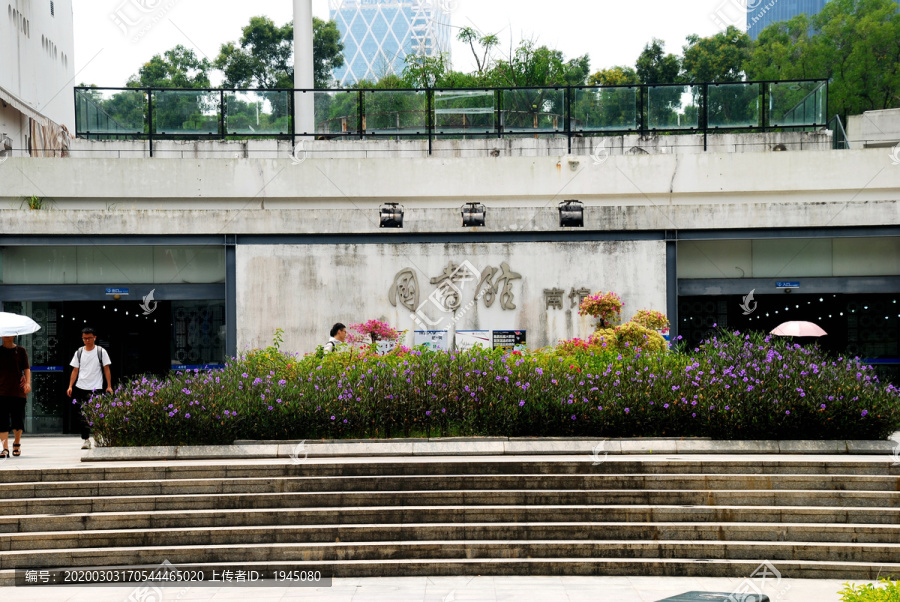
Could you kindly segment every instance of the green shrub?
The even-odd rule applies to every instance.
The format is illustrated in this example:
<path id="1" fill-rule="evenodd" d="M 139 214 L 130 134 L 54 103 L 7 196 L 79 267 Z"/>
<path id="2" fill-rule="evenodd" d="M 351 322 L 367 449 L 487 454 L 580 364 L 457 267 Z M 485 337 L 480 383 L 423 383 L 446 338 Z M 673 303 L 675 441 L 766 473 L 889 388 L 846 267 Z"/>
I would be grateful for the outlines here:
<path id="1" fill-rule="evenodd" d="M 883 578 L 879 580 L 879 587 L 872 584 L 867 584 L 856 586 L 849 583 L 845 583 L 845 588 L 839 592 L 842 596 L 842 602 L 900 602 L 900 581 L 893 582 L 889 579 Z"/>

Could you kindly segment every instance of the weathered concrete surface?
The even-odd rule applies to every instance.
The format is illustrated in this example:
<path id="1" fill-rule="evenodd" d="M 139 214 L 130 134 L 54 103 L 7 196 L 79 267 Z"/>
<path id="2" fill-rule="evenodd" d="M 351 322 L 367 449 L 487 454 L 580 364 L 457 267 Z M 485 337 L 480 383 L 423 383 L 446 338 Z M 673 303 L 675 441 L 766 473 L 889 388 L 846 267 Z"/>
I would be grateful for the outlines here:
<path id="1" fill-rule="evenodd" d="M 529 348 L 538 348 L 591 331 L 593 318 L 581 316 L 568 295 L 575 289 L 626 291 L 628 305 L 623 315 L 626 319 L 640 308 L 665 309 L 665 243 L 661 241 L 637 242 L 555 242 L 519 244 L 324 245 L 242 245 L 237 248 L 237 313 L 242 317 L 238 326 L 238 345 L 256 348 L 268 345 L 276 328 L 285 329 L 284 340 L 287 349 L 311 351 L 327 341 L 328 329 L 336 322 L 347 324 L 377 318 L 411 334 L 415 330 L 444 330 L 456 319 L 455 330 L 526 330 Z M 478 280 L 458 283 L 462 307 L 454 314 L 444 311 L 428 297 L 439 288 L 429 280 L 440 276 L 452 261 L 456 266 L 467 260 L 480 275 L 487 267 L 500 268 L 504 263 L 522 279 L 510 280 L 512 310 L 502 308 L 502 288 L 488 308 L 486 297 L 476 301 Z M 413 312 L 395 298 L 396 306 L 391 306 L 388 296 L 396 274 L 408 268 L 416 273 L 420 293 L 413 309 L 420 308 L 427 319 L 413 317 Z M 556 288 L 563 290 L 562 309 L 547 308 L 544 291 Z"/>

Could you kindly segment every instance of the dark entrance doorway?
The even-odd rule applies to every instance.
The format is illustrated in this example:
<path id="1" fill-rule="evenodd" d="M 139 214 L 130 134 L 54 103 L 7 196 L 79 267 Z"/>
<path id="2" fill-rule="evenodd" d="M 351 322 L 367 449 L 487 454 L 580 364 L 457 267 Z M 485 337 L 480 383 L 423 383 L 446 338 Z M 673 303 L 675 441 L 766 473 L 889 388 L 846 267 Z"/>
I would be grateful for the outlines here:
<path id="1" fill-rule="evenodd" d="M 749 330 L 769 332 L 781 323 L 789 321 L 809 321 L 817 324 L 829 334 L 813 341 L 820 346 L 836 355 L 862 358 L 873 365 L 882 380 L 886 379 L 896 384 L 900 381 L 900 294 L 821 294 L 778 293 L 757 296 L 749 314 L 742 306 L 743 295 L 679 297 L 679 333 L 689 345 L 696 346 L 714 330 L 713 325 L 745 332 Z M 802 340 L 804 344 L 814 340 Z"/>
<path id="2" fill-rule="evenodd" d="M 106 349 L 110 356 L 113 386 L 143 374 L 164 376 L 174 369 L 188 369 L 222 365 L 225 357 L 225 308 L 223 300 L 190 300 L 158 301 L 149 315 L 141 308 L 140 300 L 111 300 L 83 301 L 4 301 L 3 310 L 28 315 L 40 324 L 41 331 L 19 338 L 19 343 L 27 349 L 32 366 L 33 392 L 26 410 L 26 431 L 33 433 L 68 433 L 76 431 L 77 425 L 71 412 L 71 400 L 65 396 L 72 370 L 70 364 L 76 351 L 81 345 L 81 330 L 88 325 L 97 332 L 97 343 Z"/>

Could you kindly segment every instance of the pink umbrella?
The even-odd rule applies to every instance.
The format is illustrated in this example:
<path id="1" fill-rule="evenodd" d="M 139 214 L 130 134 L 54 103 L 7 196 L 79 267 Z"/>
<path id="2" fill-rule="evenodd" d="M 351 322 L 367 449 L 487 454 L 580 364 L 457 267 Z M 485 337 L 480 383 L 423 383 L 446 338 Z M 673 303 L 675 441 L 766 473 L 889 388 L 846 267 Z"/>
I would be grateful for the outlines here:
<path id="1" fill-rule="evenodd" d="M 779 336 L 812 337 L 819 337 L 827 334 L 824 330 L 814 323 L 805 321 L 790 321 L 781 324 L 771 331 L 771 334 Z"/>

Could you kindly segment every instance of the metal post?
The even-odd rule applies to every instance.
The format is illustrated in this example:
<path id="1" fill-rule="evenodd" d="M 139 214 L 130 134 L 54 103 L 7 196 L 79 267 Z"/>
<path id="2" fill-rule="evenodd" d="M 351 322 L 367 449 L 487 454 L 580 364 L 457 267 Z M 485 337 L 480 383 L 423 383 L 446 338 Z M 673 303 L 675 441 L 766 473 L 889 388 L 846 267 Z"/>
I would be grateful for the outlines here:
<path id="1" fill-rule="evenodd" d="M 289 94 L 289 100 L 291 129 L 292 153 L 297 143 L 297 130 L 296 107 L 295 97 L 296 93 L 292 88 Z"/>
<path id="2" fill-rule="evenodd" d="M 236 338 L 237 328 L 236 267 L 236 249 L 237 235 L 226 235 L 224 240 L 226 256 L 226 297 L 225 301 L 226 311 L 226 359 L 237 355 L 237 343 Z"/>
<path id="3" fill-rule="evenodd" d="M 646 123 L 644 107 L 645 101 L 645 85 L 641 85 L 639 99 L 640 97 L 639 118 L 639 133 L 641 138 L 643 138 L 645 134 L 646 128 Z"/>
<path id="4" fill-rule="evenodd" d="M 433 95 L 434 92 L 432 88 L 426 88 L 427 110 L 428 143 L 428 151 L 429 157 L 432 153 L 433 148 L 434 124 L 433 106 L 434 108 Z"/>
<path id="5" fill-rule="evenodd" d="M 501 140 L 503 136 L 502 115 L 502 92 L 499 88 L 494 90 L 495 95 L 496 117 L 496 121 L 495 125 L 497 133 L 497 138 Z"/>
<path id="6" fill-rule="evenodd" d="M 357 93 L 358 98 L 357 100 L 358 124 L 357 122 L 358 128 L 359 136 L 361 140 L 364 139 L 364 113 L 365 109 L 364 96 L 364 92 L 361 88 Z"/>
<path id="7" fill-rule="evenodd" d="M 666 282 L 667 314 L 670 324 L 669 335 L 670 333 L 670 341 L 674 343 L 677 339 L 679 322 L 678 313 L 678 290 L 677 267 L 677 230 L 672 231 L 668 230 L 665 233 L 666 259 Z"/>
<path id="8" fill-rule="evenodd" d="M 225 99 L 224 90 L 220 90 L 220 96 L 219 119 L 219 134 L 221 139 L 224 140 L 226 136 L 225 125 L 225 115 L 227 108 Z"/>
<path id="9" fill-rule="evenodd" d="M 571 115 L 572 87 L 567 85 L 565 92 L 565 106 L 564 110 L 565 126 L 565 131 L 567 136 L 568 146 L 568 154 L 572 155 L 572 130 L 571 125 L 572 117 Z"/>
<path id="10" fill-rule="evenodd" d="M 153 104 L 152 91 L 151 87 L 146 89 L 148 105 L 148 133 L 149 155 L 152 159 L 153 156 L 153 131 L 154 127 L 153 116 Z"/>

